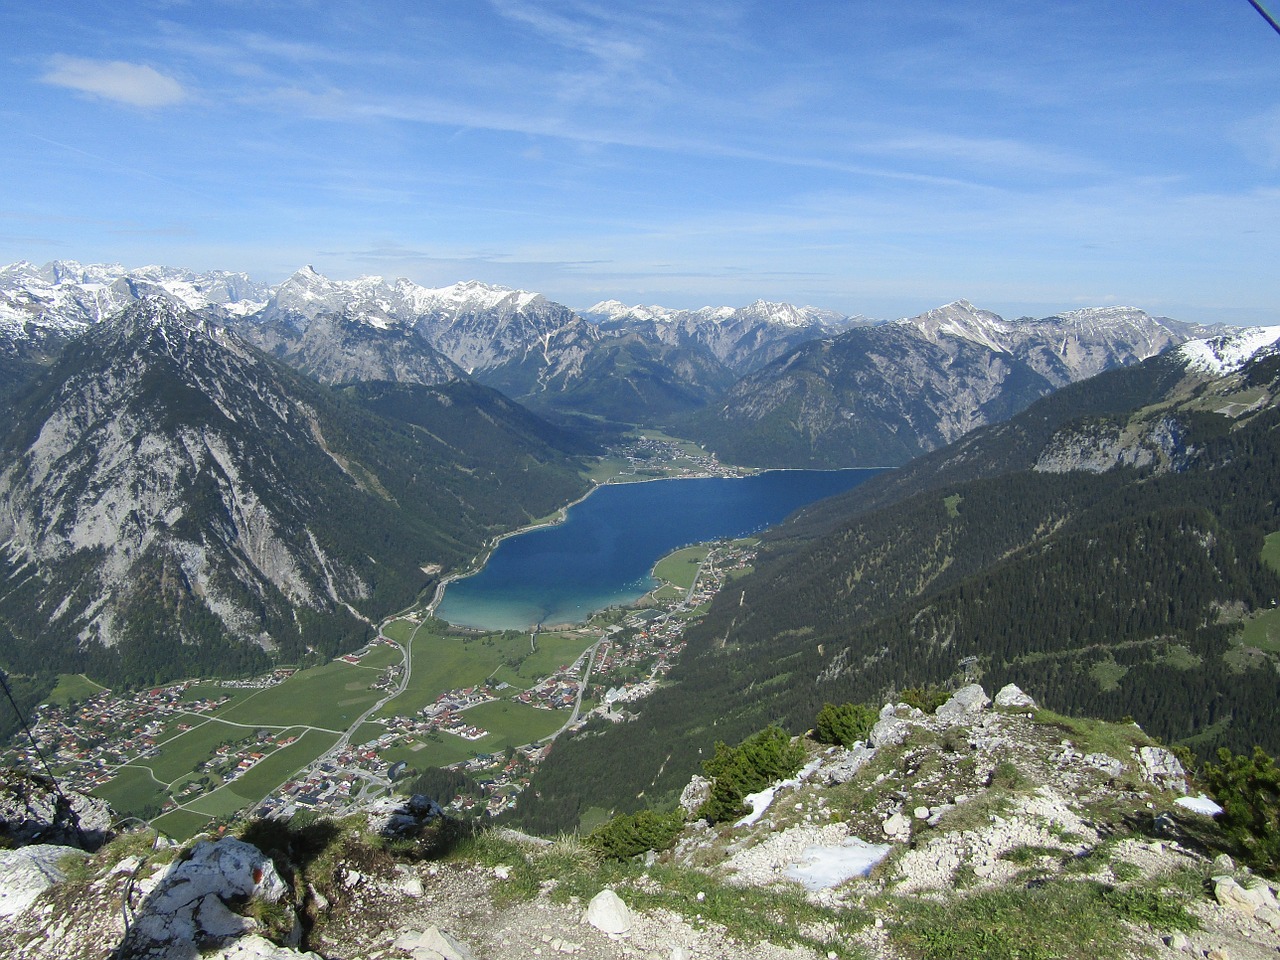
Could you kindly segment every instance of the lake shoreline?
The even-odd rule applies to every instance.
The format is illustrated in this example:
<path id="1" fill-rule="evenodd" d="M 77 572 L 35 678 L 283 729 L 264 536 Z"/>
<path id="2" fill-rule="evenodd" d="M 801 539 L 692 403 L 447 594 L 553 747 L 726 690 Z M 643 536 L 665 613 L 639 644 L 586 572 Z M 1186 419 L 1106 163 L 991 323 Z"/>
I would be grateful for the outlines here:
<path id="1" fill-rule="evenodd" d="M 672 551 L 695 544 L 756 535 L 817 500 L 846 492 L 881 472 L 881 468 L 849 468 L 830 470 L 778 468 L 730 478 L 722 475 L 648 478 L 624 482 L 598 483 L 549 519 L 495 537 L 470 568 L 450 576 L 438 585 L 428 612 L 459 627 L 480 630 L 531 629 L 540 623 L 583 622 L 601 608 L 630 605 L 656 588 L 652 566 Z M 655 488 L 650 480 L 703 480 L 702 484 L 669 484 Z M 614 489 L 603 501 L 592 496 L 604 486 Z"/>

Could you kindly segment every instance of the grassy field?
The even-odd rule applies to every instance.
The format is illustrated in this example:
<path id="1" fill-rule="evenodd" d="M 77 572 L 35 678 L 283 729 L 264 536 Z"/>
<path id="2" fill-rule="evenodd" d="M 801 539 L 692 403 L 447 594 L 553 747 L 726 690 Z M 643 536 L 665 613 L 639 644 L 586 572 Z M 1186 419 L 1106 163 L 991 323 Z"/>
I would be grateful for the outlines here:
<path id="1" fill-rule="evenodd" d="M 250 802 L 255 802 L 292 777 L 293 773 L 308 764 L 329 749 L 338 740 L 336 736 L 313 730 L 305 731 L 288 731 L 300 735 L 297 741 L 272 753 L 231 784 L 230 788 Z"/>
<path id="2" fill-rule="evenodd" d="M 237 742 L 253 735 L 254 730 L 225 724 L 215 719 L 192 728 L 162 745 L 158 755 L 149 759 L 147 763 L 154 771 L 158 778 L 168 783 L 192 772 L 196 764 L 208 759 L 220 744 Z"/>
<path id="3" fill-rule="evenodd" d="M 547 676 L 558 670 L 562 666 L 570 666 L 588 648 L 594 643 L 594 638 L 585 637 L 573 632 L 566 633 L 546 633 L 538 635 L 536 643 L 537 650 L 525 658 L 516 672 L 518 677 L 523 680 L 522 686 L 527 688 L 532 682 Z"/>
<path id="4" fill-rule="evenodd" d="M 476 685 L 484 681 L 508 659 L 519 659 L 529 652 L 528 634 L 495 634 L 482 637 L 441 636 L 420 631 L 412 644 L 413 669 L 409 684 L 404 692 L 381 709 L 378 716 L 409 715 L 417 713 L 437 699 L 439 695 L 450 690 Z"/>
<path id="5" fill-rule="evenodd" d="M 360 660 L 359 667 L 381 671 L 393 666 L 397 666 L 403 662 L 402 652 L 395 647 L 384 644 L 377 644 Z"/>
<path id="6" fill-rule="evenodd" d="M 1268 535 L 1264 541 L 1264 545 L 1261 556 L 1262 561 L 1276 571 L 1280 573 L 1280 532 Z"/>
<path id="7" fill-rule="evenodd" d="M 476 742 L 482 753 L 489 753 L 543 739 L 558 730 L 570 716 L 569 710 L 555 711 L 536 708 L 519 702 L 496 701 L 480 705 L 467 711 L 465 715 L 470 722 L 488 731 L 490 735 Z"/>
<path id="8" fill-rule="evenodd" d="M 385 694 L 369 688 L 376 677 L 375 672 L 340 661 L 335 661 L 321 666 L 298 672 L 281 684 L 259 691 L 255 695 L 220 711 L 218 718 L 245 724 L 282 727 L 295 726 L 311 726 L 334 730 L 344 730 L 365 710 Z"/>
<path id="9" fill-rule="evenodd" d="M 404 746 L 397 746 L 381 753 L 382 758 L 390 763 L 404 761 L 411 767 L 418 770 L 444 766 L 470 759 L 479 754 L 492 752 L 479 745 L 484 741 L 470 741 L 445 733 L 436 733 L 433 738 L 421 740 L 412 747 Z"/>
<path id="10" fill-rule="evenodd" d="M 653 570 L 653 575 L 657 578 L 685 590 L 692 587 L 700 567 L 710 551 L 707 545 L 698 545 L 677 550 L 658 561 Z"/>
<path id="11" fill-rule="evenodd" d="M 152 825 L 163 834 L 175 840 L 184 841 L 203 830 L 209 821 L 210 817 L 181 809 L 171 811 L 152 821 Z"/>
<path id="12" fill-rule="evenodd" d="M 116 777 L 108 783 L 95 788 L 92 793 L 108 801 L 117 813 L 126 815 L 133 814 L 148 806 L 159 806 L 164 800 L 166 796 L 163 786 L 154 779 L 148 770 L 137 767 L 125 767 L 120 769 Z"/>
<path id="13" fill-rule="evenodd" d="M 296 742 L 269 755 L 239 778 L 189 804 L 188 809 L 215 817 L 224 817 L 256 802 L 287 780 L 298 770 L 322 754 L 336 741 L 337 737 L 317 731 L 306 731 Z"/>
<path id="14" fill-rule="evenodd" d="M 386 636 L 403 644 L 408 642 L 417 625 L 407 620 L 395 620 L 387 624 L 382 631 Z"/>
<path id="15" fill-rule="evenodd" d="M 65 707 L 74 702 L 84 700 L 106 689 L 81 674 L 61 674 L 57 683 L 49 698 L 49 702 Z"/>
<path id="16" fill-rule="evenodd" d="M 1265 611 L 1245 622 L 1240 642 L 1246 646 L 1273 653 L 1280 653 L 1280 608 Z"/>

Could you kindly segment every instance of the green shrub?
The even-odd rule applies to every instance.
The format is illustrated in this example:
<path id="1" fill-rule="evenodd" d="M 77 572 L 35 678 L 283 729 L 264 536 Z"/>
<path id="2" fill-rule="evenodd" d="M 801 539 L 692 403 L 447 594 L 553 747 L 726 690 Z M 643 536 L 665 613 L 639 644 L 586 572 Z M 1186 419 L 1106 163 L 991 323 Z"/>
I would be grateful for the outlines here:
<path id="1" fill-rule="evenodd" d="M 774 725 L 753 735 L 734 748 L 717 741 L 714 756 L 703 762 L 704 771 L 713 781 L 709 797 L 698 810 L 698 815 L 715 823 L 741 816 L 747 812 L 742 801 L 746 795 L 759 791 L 773 782 L 791 777 L 806 760 L 803 745 L 793 742 L 786 732 Z"/>
<path id="2" fill-rule="evenodd" d="M 861 740 L 865 740 L 878 719 L 878 711 L 868 705 L 849 703 L 837 706 L 827 702 L 816 717 L 814 736 L 819 743 L 838 744 L 848 747 Z"/>
<path id="3" fill-rule="evenodd" d="M 603 856 L 610 859 L 625 860 L 650 850 L 661 851 L 672 846 L 684 826 L 683 811 L 678 809 L 668 813 L 661 813 L 651 810 L 643 810 L 636 813 L 619 815 L 601 826 L 587 837 L 587 842 Z"/>
<path id="4" fill-rule="evenodd" d="M 952 694 L 948 689 L 936 684 L 925 686 L 912 687 L 903 690 L 898 696 L 898 701 L 919 709 L 928 714 L 933 714 L 939 706 L 948 701 Z"/>
<path id="5" fill-rule="evenodd" d="M 1223 809 L 1216 819 L 1231 840 L 1238 845 L 1252 866 L 1273 874 L 1280 873 L 1280 770 L 1271 756 L 1256 745 L 1252 755 L 1234 755 L 1226 748 L 1221 748 L 1218 753 L 1220 764 L 1205 764 L 1202 778 L 1208 790 Z"/>

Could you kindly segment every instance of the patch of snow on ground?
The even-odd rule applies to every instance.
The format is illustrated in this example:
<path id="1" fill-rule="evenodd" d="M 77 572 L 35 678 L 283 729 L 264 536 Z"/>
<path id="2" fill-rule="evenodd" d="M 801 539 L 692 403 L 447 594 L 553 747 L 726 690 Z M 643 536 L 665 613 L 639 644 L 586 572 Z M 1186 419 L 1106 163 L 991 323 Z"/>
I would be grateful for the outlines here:
<path id="1" fill-rule="evenodd" d="M 800 881 L 809 891 L 816 891 L 836 886 L 856 876 L 864 876 L 893 849 L 890 844 L 872 844 L 853 836 L 838 846 L 811 846 L 804 849 L 800 861 L 785 869 L 785 876 Z"/>
<path id="2" fill-rule="evenodd" d="M 1194 797 L 1187 796 L 1176 799 L 1175 803 L 1193 812 L 1212 817 L 1222 812 L 1223 808 L 1204 794 Z"/>
<path id="3" fill-rule="evenodd" d="M 744 804 L 751 808 L 752 812 L 735 823 L 736 828 L 755 824 L 761 817 L 771 804 L 778 791 L 785 788 L 795 788 L 809 778 L 823 763 L 820 757 L 812 760 L 799 770 L 793 778 L 781 781 L 759 792 L 746 795 L 743 799 Z"/>
<path id="4" fill-rule="evenodd" d="M 746 795 L 743 799 L 743 803 L 750 808 L 752 812 L 735 823 L 734 827 L 741 827 L 755 824 L 761 817 L 771 804 L 776 794 L 778 786 L 771 786 L 762 791 Z"/>

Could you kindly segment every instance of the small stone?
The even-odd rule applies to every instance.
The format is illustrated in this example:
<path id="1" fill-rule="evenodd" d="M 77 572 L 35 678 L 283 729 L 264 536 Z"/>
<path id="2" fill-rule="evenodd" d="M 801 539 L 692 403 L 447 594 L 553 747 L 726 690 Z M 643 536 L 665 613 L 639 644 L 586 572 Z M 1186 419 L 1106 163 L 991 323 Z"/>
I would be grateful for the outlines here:
<path id="1" fill-rule="evenodd" d="M 1206 954 L 1206 960 L 1231 960 L 1230 953 L 1228 949 L 1224 947 L 1210 948 Z"/>
<path id="2" fill-rule="evenodd" d="M 1187 951 L 1190 946 L 1190 941 L 1183 933 L 1175 933 L 1165 939 L 1166 944 L 1173 950 L 1181 952 Z"/>
<path id="3" fill-rule="evenodd" d="M 916 820 L 928 820 L 931 814 L 930 808 L 926 806 L 918 806 L 914 808 L 913 814 Z"/>
<path id="4" fill-rule="evenodd" d="M 1224 853 L 1214 858 L 1211 865 L 1212 875 L 1231 875 L 1235 873 L 1236 867 L 1232 858 L 1228 855 Z"/>
<path id="5" fill-rule="evenodd" d="M 632 922 L 630 912 L 626 904 L 612 889 L 606 888 L 596 895 L 589 903 L 583 920 L 589 924 L 612 937 L 630 936 Z"/>
<path id="6" fill-rule="evenodd" d="M 501 880 L 505 880 L 509 878 L 511 870 L 510 865 L 501 864 L 495 866 L 493 869 L 493 873 L 496 878 Z"/>
<path id="7" fill-rule="evenodd" d="M 696 900 L 700 902 L 704 901 L 706 897 L 705 892 L 699 891 L 696 895 Z"/>
<path id="8" fill-rule="evenodd" d="M 882 830 L 887 837 L 892 838 L 897 838 L 910 835 L 910 821 L 899 812 L 892 815 L 883 821 L 882 826 Z"/>

